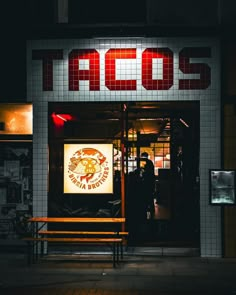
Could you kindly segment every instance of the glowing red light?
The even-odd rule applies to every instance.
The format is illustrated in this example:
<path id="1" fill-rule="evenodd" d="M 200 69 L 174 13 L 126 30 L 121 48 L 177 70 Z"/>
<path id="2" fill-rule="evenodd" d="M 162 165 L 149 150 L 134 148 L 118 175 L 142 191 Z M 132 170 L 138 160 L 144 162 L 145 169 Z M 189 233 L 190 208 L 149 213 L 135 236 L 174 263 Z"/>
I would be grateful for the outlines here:
<path id="1" fill-rule="evenodd" d="M 64 126 L 64 122 L 69 121 L 70 121 L 74 118 L 69 114 L 60 114 L 52 113 L 52 116 L 51 114 L 54 124 L 59 127 L 60 126 Z"/>

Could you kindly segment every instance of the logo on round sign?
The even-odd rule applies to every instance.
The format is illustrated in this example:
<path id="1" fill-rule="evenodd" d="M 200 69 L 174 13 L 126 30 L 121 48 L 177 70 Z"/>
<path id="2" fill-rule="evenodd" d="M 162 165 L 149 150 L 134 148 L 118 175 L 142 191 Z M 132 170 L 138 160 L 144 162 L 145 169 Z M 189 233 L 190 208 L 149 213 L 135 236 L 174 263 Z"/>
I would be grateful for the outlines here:
<path id="1" fill-rule="evenodd" d="M 81 189 L 86 190 L 93 190 L 103 185 L 106 181 L 109 173 L 109 169 L 108 162 L 106 156 L 102 152 L 97 149 L 87 147 L 89 148 L 83 148 L 76 151 L 70 159 L 68 166 L 68 171 L 69 177 L 72 183 Z"/>

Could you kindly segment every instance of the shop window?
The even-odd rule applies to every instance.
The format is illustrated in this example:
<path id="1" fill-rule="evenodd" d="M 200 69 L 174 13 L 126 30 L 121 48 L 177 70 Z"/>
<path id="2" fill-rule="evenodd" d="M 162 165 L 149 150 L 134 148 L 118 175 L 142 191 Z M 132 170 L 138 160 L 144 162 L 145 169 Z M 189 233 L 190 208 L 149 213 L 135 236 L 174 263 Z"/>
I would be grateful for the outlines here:
<path id="1" fill-rule="evenodd" d="M 146 133 L 154 130 L 153 124 L 154 120 L 147 119 L 142 121 L 142 125 L 143 131 L 139 133 L 137 131 L 135 128 L 130 128 L 128 131 L 128 147 L 127 145 L 128 152 L 126 156 L 124 164 L 125 168 L 125 172 L 129 173 L 137 169 L 137 159 L 143 152 L 147 152 L 149 159 L 153 162 L 155 171 L 155 175 L 158 176 L 158 169 L 171 169 L 170 142 L 171 138 L 170 133 L 170 119 L 156 118 L 154 123 L 158 126 L 159 134 L 158 136 L 156 133 Z M 121 144 L 120 140 L 116 139 L 113 142 L 115 148 L 114 151 L 114 170 L 121 170 Z M 141 146 L 138 150 L 137 146 Z M 123 135 L 126 137 L 126 134 Z M 154 131 L 157 132 L 157 130 Z"/>
<path id="2" fill-rule="evenodd" d="M 17 240 L 20 236 L 25 235 L 27 228 L 27 218 L 32 215 L 32 104 L 12 104 L 2 103 L 0 106 L 0 244 L 2 240 Z"/>
<path id="3" fill-rule="evenodd" d="M 6 104 L 2 103 L 4 104 L 0 104 L 0 135 L 32 135 L 32 105 L 30 104 Z"/>

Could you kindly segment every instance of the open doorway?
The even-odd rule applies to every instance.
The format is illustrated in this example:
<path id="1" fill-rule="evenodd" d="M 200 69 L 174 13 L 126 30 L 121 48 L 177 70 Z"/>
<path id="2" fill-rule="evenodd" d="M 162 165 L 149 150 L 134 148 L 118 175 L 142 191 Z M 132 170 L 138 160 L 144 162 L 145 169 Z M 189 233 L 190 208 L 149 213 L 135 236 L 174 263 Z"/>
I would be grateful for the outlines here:
<path id="1" fill-rule="evenodd" d="M 128 134 L 125 159 L 128 159 L 125 164 L 126 170 L 126 212 L 130 234 L 130 243 L 134 245 L 164 245 L 199 246 L 199 141 L 199 108 L 198 103 L 136 103 L 129 108 L 127 117 L 131 127 L 128 128 Z M 146 159 L 142 158 L 144 154 L 148 157 L 149 161 L 153 163 L 154 175 L 154 185 L 149 180 L 146 186 L 145 173 Z"/>
<path id="2" fill-rule="evenodd" d="M 164 245 L 199 246 L 199 163 L 199 102 L 99 102 L 49 103 L 49 199 L 49 215 L 90 216 L 125 216 L 127 220 L 127 229 L 130 233 L 129 245 Z M 113 147 L 113 193 L 101 195 L 89 194 L 63 194 L 63 146 L 65 142 L 87 143 L 111 143 Z M 148 160 L 153 164 L 154 179 L 152 193 L 143 187 L 143 170 Z"/>

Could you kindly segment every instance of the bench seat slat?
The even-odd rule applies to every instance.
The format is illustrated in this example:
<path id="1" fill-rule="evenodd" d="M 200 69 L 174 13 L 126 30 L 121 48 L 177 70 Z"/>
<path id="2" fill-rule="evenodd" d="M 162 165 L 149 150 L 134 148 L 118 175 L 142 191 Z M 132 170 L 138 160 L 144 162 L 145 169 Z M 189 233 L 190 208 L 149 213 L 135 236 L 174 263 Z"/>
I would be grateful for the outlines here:
<path id="1" fill-rule="evenodd" d="M 76 222 L 83 223 L 123 223 L 125 222 L 125 218 L 112 218 L 114 217 L 109 218 L 105 218 L 97 217 L 99 218 L 87 217 L 64 217 L 66 218 L 60 217 L 32 217 L 28 219 L 28 222 L 37 222 L 56 223 L 78 223 Z"/>
<path id="2" fill-rule="evenodd" d="M 113 242 L 118 243 L 122 242 L 122 239 L 120 238 L 41 238 L 25 237 L 27 238 L 23 238 L 23 240 L 31 242 L 30 241 L 40 241 L 57 242 Z"/>
<path id="3" fill-rule="evenodd" d="M 59 235 L 63 234 L 80 235 L 128 235 L 128 232 L 119 232 L 111 231 L 107 232 L 101 231 L 102 232 L 96 231 L 56 231 L 44 230 L 40 230 L 38 233 L 38 234 L 43 235 Z"/>

